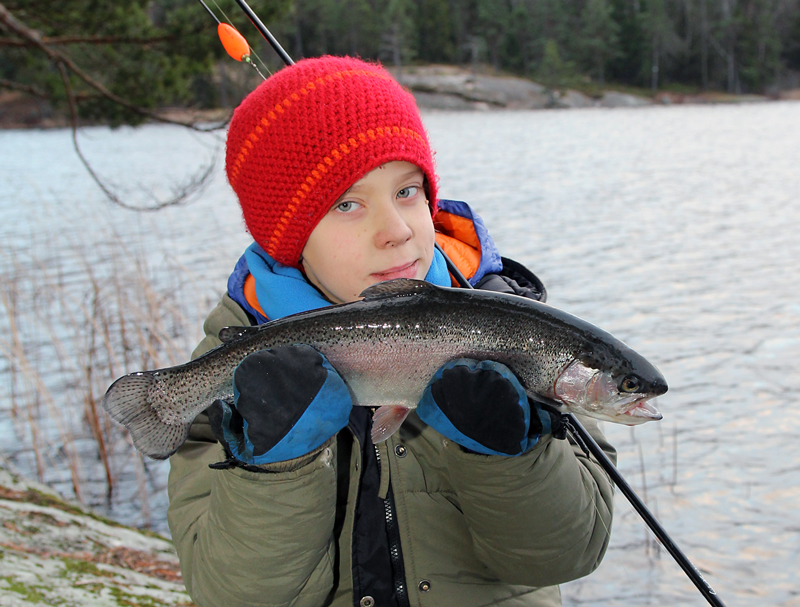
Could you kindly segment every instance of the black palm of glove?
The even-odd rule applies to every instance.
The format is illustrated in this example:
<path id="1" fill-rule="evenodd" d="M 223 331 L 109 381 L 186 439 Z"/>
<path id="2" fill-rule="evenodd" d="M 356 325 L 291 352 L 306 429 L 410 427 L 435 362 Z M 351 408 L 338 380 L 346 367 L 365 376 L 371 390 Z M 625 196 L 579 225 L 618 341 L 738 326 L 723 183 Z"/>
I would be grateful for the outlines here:
<path id="1" fill-rule="evenodd" d="M 462 446 L 472 451 L 488 455 L 516 456 L 526 452 L 538 442 L 540 435 L 551 434 L 556 438 L 564 438 L 565 432 L 560 413 L 552 412 L 530 399 L 514 374 L 505 365 L 492 361 L 478 361 L 467 359 L 458 359 L 443 366 L 430 381 L 417 410 L 422 420 Z"/>
<path id="2" fill-rule="evenodd" d="M 212 432 L 236 460 L 249 464 L 265 464 L 297 458 L 314 450 L 347 425 L 352 404 L 348 388 L 324 356 L 309 346 L 293 345 L 255 352 L 244 358 L 234 371 L 234 402 L 216 401 L 208 410 Z"/>

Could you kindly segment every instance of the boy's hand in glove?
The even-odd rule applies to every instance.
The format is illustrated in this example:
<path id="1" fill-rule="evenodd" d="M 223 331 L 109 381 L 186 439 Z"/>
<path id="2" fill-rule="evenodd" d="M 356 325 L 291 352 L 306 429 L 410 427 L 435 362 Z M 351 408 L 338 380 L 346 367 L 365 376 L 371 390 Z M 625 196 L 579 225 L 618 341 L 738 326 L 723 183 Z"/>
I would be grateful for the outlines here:
<path id="1" fill-rule="evenodd" d="M 311 453 L 347 425 L 352 405 L 349 389 L 324 356 L 308 345 L 293 345 L 255 352 L 249 355 L 235 368 L 233 381 L 234 391 L 233 403 L 217 400 L 208 410 L 212 431 L 234 459 L 249 465 L 260 465 L 293 459 Z"/>
<path id="2" fill-rule="evenodd" d="M 503 364 L 487 360 L 458 359 L 449 362 L 439 369 L 428 384 L 417 410 L 421 419 L 444 436 L 473 452 L 488 455 L 519 456 L 536 445 L 541 435 L 550 434 L 557 438 L 564 438 L 565 433 L 560 414 L 542 408 L 540 404 L 530 400 L 516 376 Z"/>

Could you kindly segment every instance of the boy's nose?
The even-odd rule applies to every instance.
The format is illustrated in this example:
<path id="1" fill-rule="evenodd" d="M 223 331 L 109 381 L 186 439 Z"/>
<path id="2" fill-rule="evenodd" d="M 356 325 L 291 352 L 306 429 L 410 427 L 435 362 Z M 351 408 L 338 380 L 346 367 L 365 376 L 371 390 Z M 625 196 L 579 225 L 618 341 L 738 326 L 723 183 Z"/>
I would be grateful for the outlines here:
<path id="1" fill-rule="evenodd" d="M 410 239 L 413 235 L 413 231 L 394 205 L 388 205 L 381 214 L 379 219 L 378 228 L 375 234 L 375 244 L 380 248 L 396 246 L 402 244 Z"/>

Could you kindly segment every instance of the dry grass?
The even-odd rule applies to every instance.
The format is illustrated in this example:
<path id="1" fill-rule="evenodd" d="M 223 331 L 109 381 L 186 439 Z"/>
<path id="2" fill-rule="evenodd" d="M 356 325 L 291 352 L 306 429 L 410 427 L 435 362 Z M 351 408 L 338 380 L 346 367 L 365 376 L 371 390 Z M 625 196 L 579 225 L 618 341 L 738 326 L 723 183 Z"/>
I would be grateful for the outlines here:
<path id="1" fill-rule="evenodd" d="M 36 474 L 43 483 L 54 469 L 68 470 L 74 497 L 83 503 L 90 479 L 96 493 L 98 461 L 109 500 L 121 477 L 131 479 L 139 487 L 139 506 L 145 524 L 149 524 L 148 486 L 146 464 L 132 446 L 126 430 L 109 419 L 100 405 L 106 389 L 116 378 L 128 372 L 174 365 L 184 361 L 199 338 L 200 326 L 194 317 L 188 319 L 183 305 L 190 300 L 192 311 L 208 305 L 191 292 L 191 278 L 184 268 L 159 266 L 157 273 L 148 266 L 146 255 L 128 249 L 112 236 L 108 255 L 100 259 L 96 249 L 91 260 L 80 245 L 61 247 L 32 247 L 25 253 L 0 248 L 0 352 L 6 363 L 0 372 L 7 381 L 8 404 L 0 409 L 7 407 L 13 437 L 3 445 L 6 453 L 28 453 Z M 59 250 L 55 256 L 36 252 Z"/>

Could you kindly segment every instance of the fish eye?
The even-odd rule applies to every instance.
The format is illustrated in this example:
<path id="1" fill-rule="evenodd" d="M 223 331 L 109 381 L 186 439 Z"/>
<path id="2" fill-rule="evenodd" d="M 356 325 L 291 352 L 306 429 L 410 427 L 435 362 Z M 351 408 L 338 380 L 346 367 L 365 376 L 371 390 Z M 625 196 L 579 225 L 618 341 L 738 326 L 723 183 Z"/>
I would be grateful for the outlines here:
<path id="1" fill-rule="evenodd" d="M 627 375 L 621 382 L 619 387 L 621 392 L 630 393 L 637 393 L 640 389 L 640 382 L 639 378 L 633 375 Z"/>

